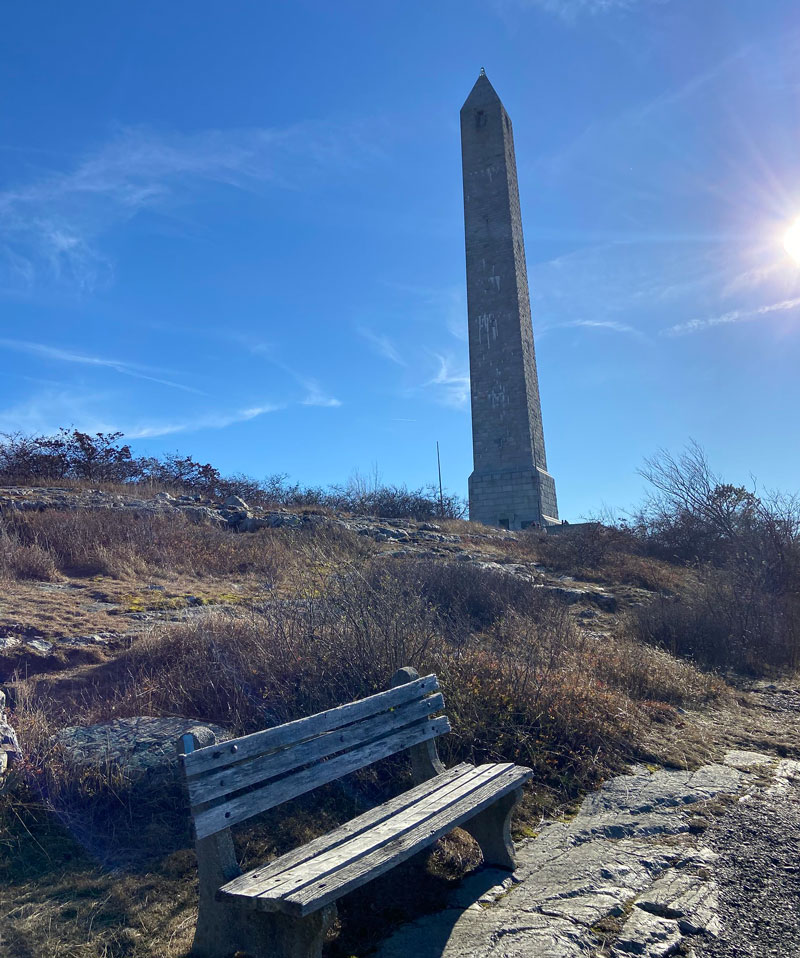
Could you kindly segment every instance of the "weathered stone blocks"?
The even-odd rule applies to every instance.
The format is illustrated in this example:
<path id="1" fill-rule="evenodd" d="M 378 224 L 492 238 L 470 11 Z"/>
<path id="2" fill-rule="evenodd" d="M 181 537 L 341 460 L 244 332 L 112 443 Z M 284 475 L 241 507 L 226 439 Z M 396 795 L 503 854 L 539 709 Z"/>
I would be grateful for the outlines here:
<path id="1" fill-rule="evenodd" d="M 497 94 L 482 71 L 461 112 L 462 159 L 464 196 L 474 472 L 469 482 L 470 519 L 518 530 L 531 524 L 546 525 L 559 521 L 554 481 L 547 470 L 511 122 Z"/>

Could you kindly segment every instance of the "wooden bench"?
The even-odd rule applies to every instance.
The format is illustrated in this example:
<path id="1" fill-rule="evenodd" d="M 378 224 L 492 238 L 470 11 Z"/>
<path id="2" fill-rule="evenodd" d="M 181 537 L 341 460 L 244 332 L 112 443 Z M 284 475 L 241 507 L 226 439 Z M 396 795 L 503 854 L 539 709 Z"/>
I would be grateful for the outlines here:
<path id="1" fill-rule="evenodd" d="M 438 757 L 434 739 L 450 730 L 447 717 L 439 714 L 445 706 L 436 675 L 419 678 L 415 670 L 407 668 L 396 673 L 389 690 L 352 703 L 224 743 L 201 746 L 193 734 L 184 735 L 179 744 L 194 824 L 199 876 L 199 912 L 192 954 L 206 958 L 227 958 L 239 949 L 256 957 L 318 958 L 327 928 L 335 915 L 335 900 L 429 846 L 456 826 L 464 827 L 480 844 L 485 864 L 511 870 L 516 866 L 509 827 L 511 812 L 531 771 L 513 764 L 460 765 L 446 771 Z M 241 874 L 229 829 L 257 814 L 372 763 L 408 749 L 416 787 L 266 865 Z"/>

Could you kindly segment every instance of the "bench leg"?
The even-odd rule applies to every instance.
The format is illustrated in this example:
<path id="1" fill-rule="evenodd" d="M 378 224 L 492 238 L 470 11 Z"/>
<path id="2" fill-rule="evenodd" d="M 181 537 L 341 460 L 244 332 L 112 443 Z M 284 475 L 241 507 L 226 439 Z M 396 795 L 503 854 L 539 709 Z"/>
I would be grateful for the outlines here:
<path id="1" fill-rule="evenodd" d="M 304 918 L 295 918 L 279 913 L 262 912 L 225 901 L 216 903 L 216 909 L 207 911 L 204 923 L 198 922 L 198 931 L 191 954 L 195 958 L 229 958 L 240 953 L 246 954 L 250 958 L 320 958 L 326 933 L 336 915 L 336 905 L 330 905 Z"/>
<path id="2" fill-rule="evenodd" d="M 198 916 L 191 954 L 194 958 L 227 958 L 240 948 L 247 935 L 246 916 L 240 909 L 215 899 L 217 889 L 240 874 L 229 828 L 196 842 L 199 884 Z"/>
<path id="3" fill-rule="evenodd" d="M 258 917 L 264 920 L 264 938 L 267 949 L 262 952 L 253 950 L 254 958 L 321 958 L 323 944 L 328 930 L 336 916 L 336 905 L 331 904 L 303 918 L 295 918 L 279 913 L 268 914 L 260 913 Z"/>
<path id="4" fill-rule="evenodd" d="M 520 789 L 508 793 L 470 820 L 460 826 L 473 837 L 481 848 L 485 865 L 513 871 L 516 866 L 515 853 L 510 830 L 510 822 L 513 809 L 522 796 L 522 790 Z"/>

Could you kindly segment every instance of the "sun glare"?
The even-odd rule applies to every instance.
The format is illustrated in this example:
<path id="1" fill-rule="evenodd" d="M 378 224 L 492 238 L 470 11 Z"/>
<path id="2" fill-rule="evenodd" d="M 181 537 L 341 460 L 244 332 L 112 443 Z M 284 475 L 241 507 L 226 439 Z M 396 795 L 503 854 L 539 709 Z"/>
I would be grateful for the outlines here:
<path id="1" fill-rule="evenodd" d="M 796 263 L 800 264 L 800 217 L 799 216 L 786 231 L 783 242 L 785 250 Z"/>

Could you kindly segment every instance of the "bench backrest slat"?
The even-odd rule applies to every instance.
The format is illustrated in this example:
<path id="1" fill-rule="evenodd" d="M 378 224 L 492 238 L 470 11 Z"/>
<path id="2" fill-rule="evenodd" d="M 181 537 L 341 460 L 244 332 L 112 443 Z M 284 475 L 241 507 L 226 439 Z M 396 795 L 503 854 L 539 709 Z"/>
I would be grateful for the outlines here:
<path id="1" fill-rule="evenodd" d="M 355 748 L 305 769 L 292 773 L 265 786 L 242 794 L 220 804 L 194 812 L 196 838 L 201 839 L 245 820 L 253 815 L 273 807 L 372 763 L 415 745 L 450 731 L 449 720 L 444 716 L 407 726 L 391 734 Z"/>
<path id="2" fill-rule="evenodd" d="M 287 746 L 295 745 L 303 741 L 389 710 L 408 702 L 416 700 L 437 691 L 439 687 L 436 675 L 430 675 L 363 699 L 282 725 L 241 737 L 232 742 L 201 748 L 184 757 L 183 766 L 187 780 L 243 762 Z"/>
<path id="3" fill-rule="evenodd" d="M 376 695 L 219 745 L 214 745 L 188 752 L 182 757 L 197 838 L 203 838 L 381 759 L 430 740 L 450 730 L 446 717 L 430 718 L 445 707 L 435 674 L 409 681 Z"/>
<path id="4" fill-rule="evenodd" d="M 438 693 L 405 704 L 340 729 L 325 733 L 294 746 L 288 746 L 212 773 L 206 776 L 192 778 L 187 782 L 190 802 L 194 806 L 214 801 L 242 788 L 268 780 L 378 738 L 424 719 L 443 709 L 444 703 L 442 695 Z"/>

